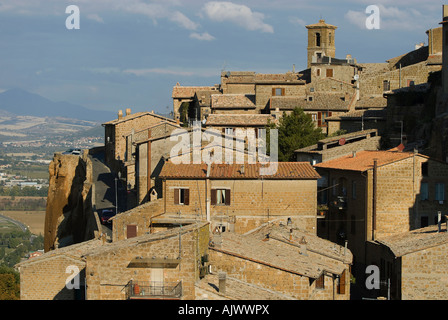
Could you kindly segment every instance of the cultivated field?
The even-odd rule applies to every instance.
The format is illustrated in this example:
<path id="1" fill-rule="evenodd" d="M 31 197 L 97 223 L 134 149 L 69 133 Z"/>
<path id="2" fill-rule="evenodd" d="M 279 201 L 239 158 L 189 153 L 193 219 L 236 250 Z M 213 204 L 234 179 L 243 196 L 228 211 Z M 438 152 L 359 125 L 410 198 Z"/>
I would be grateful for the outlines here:
<path id="1" fill-rule="evenodd" d="M 38 235 L 40 234 L 44 234 L 45 211 L 2 211 L 0 215 L 6 216 L 15 220 L 21 222 L 26 225 L 29 229 L 31 233 Z"/>

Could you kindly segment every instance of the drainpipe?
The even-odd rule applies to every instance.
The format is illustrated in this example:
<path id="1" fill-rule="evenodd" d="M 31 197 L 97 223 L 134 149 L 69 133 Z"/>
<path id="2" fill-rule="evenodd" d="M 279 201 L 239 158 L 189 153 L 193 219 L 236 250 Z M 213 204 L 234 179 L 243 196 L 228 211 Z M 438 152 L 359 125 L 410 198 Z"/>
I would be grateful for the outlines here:
<path id="1" fill-rule="evenodd" d="M 373 195 L 372 204 L 372 241 L 376 240 L 375 239 L 376 221 L 377 192 L 377 159 L 374 159 L 373 176 L 373 187 L 372 191 Z"/>
<path id="2" fill-rule="evenodd" d="M 206 219 L 209 223 L 211 221 L 210 212 L 210 208 L 211 202 L 209 189 L 210 179 L 209 181 L 210 171 L 210 162 L 207 167 L 206 186 L 205 184 L 206 194 Z"/>

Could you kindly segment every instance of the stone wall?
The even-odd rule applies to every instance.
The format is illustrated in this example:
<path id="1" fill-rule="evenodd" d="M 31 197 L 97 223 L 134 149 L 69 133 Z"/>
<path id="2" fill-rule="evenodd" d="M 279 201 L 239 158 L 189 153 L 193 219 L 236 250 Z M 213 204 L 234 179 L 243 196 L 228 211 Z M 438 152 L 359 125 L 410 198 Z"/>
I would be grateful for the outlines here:
<path id="1" fill-rule="evenodd" d="M 121 240 L 127 239 L 127 225 L 137 225 L 137 236 L 142 235 L 150 231 L 151 219 L 153 217 L 159 215 L 163 213 L 163 199 L 159 199 L 154 201 L 148 202 L 133 209 L 123 213 L 119 214 L 113 218 L 113 230 L 112 234 L 113 238 L 113 242 Z"/>
<path id="2" fill-rule="evenodd" d="M 244 233 L 265 222 L 281 218 L 286 220 L 289 216 L 295 226 L 312 233 L 316 233 L 317 187 L 317 180 L 210 180 L 206 186 L 206 180 L 166 180 L 164 190 L 165 212 L 169 214 L 194 215 L 193 216 L 205 218 L 207 211 L 206 201 L 210 198 L 210 189 L 230 189 L 230 205 L 210 205 L 210 216 L 213 221 L 212 227 L 223 222 L 228 228 L 237 232 Z M 189 188 L 189 205 L 174 204 L 174 192 L 175 188 Z"/>
<path id="3" fill-rule="evenodd" d="M 72 273 L 66 273 L 67 267 L 72 266 L 76 267 L 80 270 L 85 269 L 85 262 L 80 259 L 76 259 L 61 255 L 53 257 L 42 262 L 29 263 L 20 267 L 20 300 L 73 300 L 76 298 L 76 294 L 75 290 L 70 290 L 66 288 L 66 280 Z M 82 273 L 80 276 L 80 280 L 84 278 Z"/>
<path id="4" fill-rule="evenodd" d="M 86 256 L 86 280 L 88 284 L 87 300 L 121 300 L 126 299 L 126 286 L 130 280 L 147 283 L 155 280 L 154 269 L 158 269 L 158 273 L 162 274 L 164 285 L 176 284 L 182 281 L 182 299 L 195 299 L 195 283 L 199 278 L 199 272 L 201 257 L 207 252 L 208 238 L 208 224 L 198 228 L 190 228 L 179 236 L 177 229 L 165 234 L 163 238 L 139 242 L 137 238 L 121 241 L 97 252 Z M 175 267 L 130 267 L 129 263 L 137 257 L 148 258 L 154 257 L 159 258 L 176 259 L 180 258 L 180 263 Z"/>
<path id="5" fill-rule="evenodd" d="M 347 299 L 349 290 L 346 290 L 347 294 L 337 294 L 333 278 L 326 275 L 324 281 L 325 285 L 324 289 L 316 289 L 316 281 L 305 276 L 290 272 L 262 263 L 229 254 L 227 254 L 211 248 L 209 252 L 213 272 L 218 272 L 222 271 L 235 278 L 267 289 L 291 296 L 299 300 L 333 300 L 331 299 L 342 300 Z"/>
<path id="6" fill-rule="evenodd" d="M 448 244 L 444 244 L 416 252 L 406 255 L 401 258 L 402 264 L 402 275 L 401 284 L 402 300 L 446 300 L 448 297 L 448 277 L 446 271 L 446 266 L 448 262 L 447 254 Z"/>

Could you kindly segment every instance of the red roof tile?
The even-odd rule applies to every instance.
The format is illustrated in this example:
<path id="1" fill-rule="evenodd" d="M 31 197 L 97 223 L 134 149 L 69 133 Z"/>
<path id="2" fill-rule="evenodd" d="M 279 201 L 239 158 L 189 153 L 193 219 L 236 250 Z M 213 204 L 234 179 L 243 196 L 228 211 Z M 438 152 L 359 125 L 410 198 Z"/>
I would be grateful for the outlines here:
<path id="1" fill-rule="evenodd" d="M 210 173 L 209 177 L 212 179 L 283 179 L 291 180 L 308 179 L 319 179 L 320 175 L 315 170 L 308 162 L 279 162 L 275 173 L 271 175 L 261 175 L 260 170 L 262 166 L 267 168 L 271 166 L 275 168 L 274 164 L 264 164 L 260 163 L 252 164 L 212 164 L 210 168 Z M 207 176 L 207 164 L 178 164 L 166 162 L 163 167 L 159 177 L 171 179 L 205 179 Z"/>
<path id="2" fill-rule="evenodd" d="M 406 152 L 400 152 L 397 148 L 396 150 L 392 149 L 387 151 L 362 151 L 356 152 L 355 158 L 353 155 L 344 156 L 336 159 L 323 162 L 315 165 L 316 168 L 333 169 L 345 170 L 358 171 L 365 171 L 373 168 L 374 160 L 377 159 L 377 165 L 380 166 L 385 165 L 411 157 L 414 153 Z"/>

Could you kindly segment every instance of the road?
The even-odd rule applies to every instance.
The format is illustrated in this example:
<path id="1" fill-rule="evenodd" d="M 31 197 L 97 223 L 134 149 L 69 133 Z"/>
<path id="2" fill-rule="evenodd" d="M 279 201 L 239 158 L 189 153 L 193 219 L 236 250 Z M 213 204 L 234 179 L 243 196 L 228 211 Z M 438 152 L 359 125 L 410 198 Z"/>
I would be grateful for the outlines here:
<path id="1" fill-rule="evenodd" d="M 24 232 L 28 230 L 28 227 L 24 224 L 20 222 L 6 216 L 4 216 L 0 214 L 0 220 L 5 220 L 12 223 L 16 225 Z"/>

